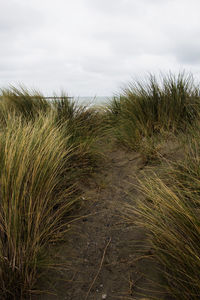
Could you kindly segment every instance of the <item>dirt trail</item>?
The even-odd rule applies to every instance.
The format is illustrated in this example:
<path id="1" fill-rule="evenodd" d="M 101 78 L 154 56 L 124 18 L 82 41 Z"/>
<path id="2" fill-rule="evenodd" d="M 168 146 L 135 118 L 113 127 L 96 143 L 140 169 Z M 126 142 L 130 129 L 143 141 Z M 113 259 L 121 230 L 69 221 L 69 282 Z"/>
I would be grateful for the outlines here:
<path id="1" fill-rule="evenodd" d="M 150 286 L 154 286 L 154 280 L 160 276 L 153 270 L 152 263 L 146 259 L 138 260 L 139 256 L 143 255 L 147 258 L 151 258 L 151 249 L 146 246 L 146 237 L 144 232 L 136 227 L 127 223 L 120 213 L 123 209 L 123 203 L 128 203 L 131 197 L 126 193 L 130 192 L 137 197 L 137 192 L 132 184 L 136 183 L 136 177 L 144 167 L 143 159 L 136 153 L 128 153 L 122 150 L 114 151 L 110 150 L 106 152 L 107 158 L 106 163 L 88 186 L 84 187 L 84 197 L 90 206 L 86 205 L 87 209 L 84 210 L 84 215 L 89 215 L 76 222 L 72 227 L 72 233 L 66 238 L 69 240 L 70 250 L 65 243 L 60 247 L 59 253 L 64 261 L 73 248 L 73 258 L 67 262 L 68 270 L 60 271 L 60 278 L 51 277 L 47 288 L 53 287 L 55 291 L 55 295 L 43 295 L 36 298 L 39 299 L 97 300 L 104 299 L 110 299 L 114 300 L 121 299 L 161 299 L 159 295 L 154 298 L 155 294 L 149 291 Z M 145 275 L 152 277 L 152 281 L 149 286 Z M 140 289 L 147 289 L 146 293 Z"/>

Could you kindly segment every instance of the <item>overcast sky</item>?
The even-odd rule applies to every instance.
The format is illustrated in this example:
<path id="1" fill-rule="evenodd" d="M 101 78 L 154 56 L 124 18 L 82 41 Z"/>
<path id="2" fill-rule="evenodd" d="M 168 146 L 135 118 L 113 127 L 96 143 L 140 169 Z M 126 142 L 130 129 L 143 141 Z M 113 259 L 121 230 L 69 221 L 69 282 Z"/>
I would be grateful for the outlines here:
<path id="1" fill-rule="evenodd" d="M 155 73 L 171 71 L 176 72 L 184 69 L 193 73 L 200 79 L 200 0 L 194 0 L 0 0 L 0 87 L 5 87 L 9 84 L 23 84 L 28 87 L 39 89 L 46 95 L 65 90 L 70 96 L 109 96 L 116 92 L 127 82 L 134 78 L 142 77 L 149 72 Z"/>

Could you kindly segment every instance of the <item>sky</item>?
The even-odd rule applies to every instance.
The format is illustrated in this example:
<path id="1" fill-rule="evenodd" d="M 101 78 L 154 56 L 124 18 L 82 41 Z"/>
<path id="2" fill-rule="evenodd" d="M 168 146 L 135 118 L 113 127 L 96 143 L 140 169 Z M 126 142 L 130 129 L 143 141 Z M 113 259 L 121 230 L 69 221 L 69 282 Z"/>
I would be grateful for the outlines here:
<path id="1" fill-rule="evenodd" d="M 0 0 L 0 87 L 16 86 L 23 85 L 31 89 L 37 89 L 47 96 L 64 91 L 70 96 L 111 96 L 118 91 L 129 82 L 143 78 L 149 73 L 157 74 L 171 72 L 176 73 L 184 71 L 192 72 L 196 78 L 200 80 L 200 0 L 194 0 L 49 0 Z"/>

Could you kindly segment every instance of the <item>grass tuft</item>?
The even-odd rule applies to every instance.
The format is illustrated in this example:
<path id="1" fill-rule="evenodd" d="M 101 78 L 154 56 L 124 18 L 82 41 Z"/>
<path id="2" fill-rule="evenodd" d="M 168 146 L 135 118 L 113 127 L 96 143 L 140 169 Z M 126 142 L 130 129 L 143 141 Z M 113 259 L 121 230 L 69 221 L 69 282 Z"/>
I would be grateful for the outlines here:
<path id="1" fill-rule="evenodd" d="M 162 76 L 159 81 L 151 74 L 146 82 L 140 82 L 130 83 L 122 92 L 118 97 L 114 97 L 108 107 L 108 115 L 111 127 L 118 141 L 130 149 L 139 150 L 143 139 L 168 132 L 176 133 L 181 131 L 185 131 L 188 125 L 193 123 L 199 113 L 200 107 L 199 88 L 195 83 L 192 75 L 186 75 L 182 73 L 177 76 L 170 74 L 166 76 Z"/>
<path id="2" fill-rule="evenodd" d="M 50 108 L 50 104 L 49 102 L 45 100 L 44 96 L 40 93 L 36 91 L 30 91 L 26 88 L 25 87 L 21 87 L 17 88 L 13 86 L 9 88 L 5 89 L 1 89 L 0 94 L 0 116 L 2 120 L 6 121 L 6 117 L 8 113 L 13 114 L 13 113 L 18 116 L 20 116 L 27 120 L 34 120 L 40 113 L 41 112 L 46 113 L 48 112 Z"/>
<path id="3" fill-rule="evenodd" d="M 200 154 L 200 126 L 198 120 L 195 130 L 192 127 L 190 133 L 186 139 L 187 143 L 185 146 L 185 158 L 175 163 L 168 163 L 163 170 L 156 173 L 147 173 L 140 181 L 140 190 L 145 197 L 143 197 L 137 200 L 137 213 L 138 217 L 137 224 L 148 231 L 148 235 L 149 243 L 153 249 L 155 258 L 162 265 L 162 273 L 166 280 L 165 288 L 167 293 L 171 295 L 173 299 L 199 299 L 200 289 L 200 277 L 198 271 L 200 267 L 200 242 L 199 238 L 200 234 L 200 170 L 199 166 Z M 130 215 L 135 215 L 135 208 L 129 208 Z"/>
<path id="4" fill-rule="evenodd" d="M 36 282 L 38 269 L 42 267 L 42 261 L 46 254 L 48 245 L 61 237 L 66 224 L 63 220 L 64 215 L 70 211 L 75 201 L 70 196 L 71 192 L 69 188 L 63 188 L 63 180 L 67 180 L 63 177 L 71 151 L 70 147 L 66 149 L 67 138 L 64 140 L 59 128 L 55 127 L 53 118 L 43 116 L 39 116 L 35 123 L 27 122 L 25 126 L 20 117 L 8 121 L 7 126 L 0 134 L 0 183 L 1 187 L 0 200 L 0 291 L 2 297 L 21 297 L 34 286 Z"/>

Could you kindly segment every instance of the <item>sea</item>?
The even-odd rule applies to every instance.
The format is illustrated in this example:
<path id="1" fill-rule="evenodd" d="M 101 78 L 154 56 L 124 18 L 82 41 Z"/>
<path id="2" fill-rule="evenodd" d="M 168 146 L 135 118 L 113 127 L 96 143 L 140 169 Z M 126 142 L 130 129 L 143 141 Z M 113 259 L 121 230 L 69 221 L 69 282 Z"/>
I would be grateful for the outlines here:
<path id="1" fill-rule="evenodd" d="M 83 97 L 79 96 L 81 97 L 74 97 L 74 100 L 78 102 L 79 104 L 89 106 L 95 106 L 93 105 L 98 106 L 105 105 L 113 98 L 110 96 L 111 97 L 107 96 L 87 96 Z"/>

